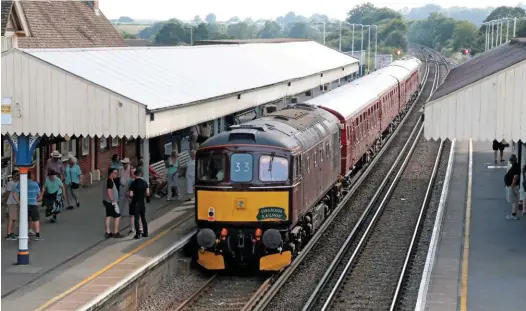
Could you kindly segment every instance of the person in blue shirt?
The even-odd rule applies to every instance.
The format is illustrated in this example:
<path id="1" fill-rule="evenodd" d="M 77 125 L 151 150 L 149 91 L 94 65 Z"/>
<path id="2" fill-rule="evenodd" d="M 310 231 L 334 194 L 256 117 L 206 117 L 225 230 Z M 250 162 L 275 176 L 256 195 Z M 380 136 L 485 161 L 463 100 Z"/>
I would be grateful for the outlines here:
<path id="1" fill-rule="evenodd" d="M 28 172 L 28 179 L 27 183 L 28 187 L 28 221 L 32 221 L 32 225 L 34 229 L 35 235 L 35 240 L 42 240 L 40 233 L 40 225 L 39 221 L 40 219 L 40 215 L 39 210 L 37 204 L 40 194 L 39 196 L 41 190 L 39 184 L 31 179 L 31 172 Z M 17 204 L 20 204 L 20 182 L 16 187 L 14 195 L 15 201 L 16 199 Z M 22 219 L 19 221 L 23 221 Z"/>
<path id="2" fill-rule="evenodd" d="M 73 209 L 75 204 L 78 208 L 80 205 L 78 197 L 78 190 L 80 187 L 80 178 L 82 174 L 80 167 L 77 163 L 77 157 L 71 156 L 65 169 L 65 179 L 67 198 L 66 203 L 67 209 Z"/>
<path id="3" fill-rule="evenodd" d="M 67 201 L 67 197 L 64 185 L 60 179 L 57 175 L 57 172 L 51 171 L 46 179 L 41 191 L 41 195 L 43 198 L 43 204 L 46 208 L 46 217 L 53 216 L 50 220 L 52 223 L 56 222 L 58 214 L 62 211 L 63 205 L 63 198 Z"/>

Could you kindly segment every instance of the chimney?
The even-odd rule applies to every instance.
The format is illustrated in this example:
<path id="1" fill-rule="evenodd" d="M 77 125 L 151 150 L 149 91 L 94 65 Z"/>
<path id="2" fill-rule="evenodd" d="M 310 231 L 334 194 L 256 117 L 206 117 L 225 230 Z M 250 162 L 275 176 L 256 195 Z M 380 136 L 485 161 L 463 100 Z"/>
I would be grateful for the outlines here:
<path id="1" fill-rule="evenodd" d="M 100 14 L 99 5 L 99 1 L 97 0 L 95 1 L 87 1 L 88 6 L 94 10 L 96 16 L 99 16 Z"/>

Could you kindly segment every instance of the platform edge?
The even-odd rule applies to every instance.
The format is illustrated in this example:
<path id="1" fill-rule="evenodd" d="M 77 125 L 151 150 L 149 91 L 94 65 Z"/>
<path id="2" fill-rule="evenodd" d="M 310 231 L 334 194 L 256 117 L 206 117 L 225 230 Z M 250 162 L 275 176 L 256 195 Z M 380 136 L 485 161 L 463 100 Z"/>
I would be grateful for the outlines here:
<path id="1" fill-rule="evenodd" d="M 449 186 L 452 174 L 456 143 L 456 138 L 452 142 L 449 157 L 448 164 L 440 199 L 434 226 L 429 246 L 425 264 L 419 289 L 417 301 L 415 307 L 415 311 L 424 311 L 426 307 L 426 302 L 427 294 L 431 277 L 431 272 L 435 262 L 436 256 L 436 250 L 441 230 L 443 217 L 445 213 L 444 212 L 449 192 Z"/>
<path id="2" fill-rule="evenodd" d="M 95 310 L 115 296 L 121 291 L 157 266 L 157 265 L 165 260 L 184 247 L 197 232 L 197 229 L 193 229 L 183 237 L 160 254 L 153 258 L 143 266 L 129 275 L 118 283 L 93 299 L 78 309 L 76 311 L 91 311 Z"/>

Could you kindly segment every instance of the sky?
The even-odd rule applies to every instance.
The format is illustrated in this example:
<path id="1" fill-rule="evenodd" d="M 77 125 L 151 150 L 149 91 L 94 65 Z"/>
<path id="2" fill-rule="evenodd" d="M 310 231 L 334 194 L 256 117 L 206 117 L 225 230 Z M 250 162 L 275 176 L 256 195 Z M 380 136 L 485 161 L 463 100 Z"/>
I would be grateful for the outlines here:
<path id="1" fill-rule="evenodd" d="M 215 13 L 218 20 L 226 20 L 233 16 L 237 16 L 241 18 L 251 17 L 256 20 L 260 18 L 273 19 L 290 11 L 306 16 L 310 16 L 314 13 L 326 14 L 331 18 L 344 19 L 348 11 L 357 4 L 368 2 L 366 1 L 326 0 L 262 0 L 258 1 L 226 0 L 195 0 L 191 1 L 179 0 L 99 0 L 99 5 L 104 14 L 111 19 L 117 18 L 121 16 L 127 16 L 137 19 L 154 19 L 165 20 L 171 18 L 177 18 L 183 20 L 190 20 L 196 15 L 200 15 L 203 20 L 208 13 Z M 419 7 L 429 3 L 434 3 L 444 7 L 459 6 L 483 8 L 488 6 L 505 5 L 514 6 L 521 2 L 520 0 L 500 0 L 497 5 L 494 0 L 442 0 L 438 1 L 404 0 L 399 1 L 393 0 L 370 1 L 378 6 L 386 6 L 397 10 L 406 7 Z"/>

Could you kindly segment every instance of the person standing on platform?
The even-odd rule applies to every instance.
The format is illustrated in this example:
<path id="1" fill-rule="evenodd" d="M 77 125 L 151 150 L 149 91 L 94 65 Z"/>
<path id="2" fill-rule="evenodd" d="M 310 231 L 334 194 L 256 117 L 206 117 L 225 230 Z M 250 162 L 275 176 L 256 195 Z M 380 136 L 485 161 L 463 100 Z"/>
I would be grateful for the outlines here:
<path id="1" fill-rule="evenodd" d="M 41 190 L 39 184 L 32 179 L 31 172 L 27 172 L 27 177 L 28 181 L 27 182 L 28 189 L 27 193 L 28 215 L 28 223 L 30 218 L 34 229 L 35 235 L 35 241 L 42 240 L 40 233 L 40 225 L 39 221 L 40 217 L 40 213 L 37 204 L 38 201 L 41 196 Z M 20 204 L 20 183 L 16 186 L 15 193 L 15 200 L 19 206 Z"/>
<path id="2" fill-rule="evenodd" d="M 65 167 L 62 161 L 62 156 L 60 152 L 56 150 L 54 150 L 51 154 L 51 158 L 47 160 L 46 167 L 44 171 L 47 177 L 51 171 L 56 172 L 61 180 L 64 180 Z"/>
<path id="3" fill-rule="evenodd" d="M 131 183 L 129 189 L 129 195 L 131 198 L 131 206 L 133 206 L 134 214 L 134 225 L 136 233 L 134 237 L 135 239 L 139 239 L 141 235 L 142 230 L 142 237 L 148 237 L 148 227 L 147 222 L 145 217 L 146 209 L 146 202 L 149 202 L 150 195 L 150 191 L 148 183 L 142 178 L 143 174 L 141 170 L 137 170 L 135 173 L 135 179 Z"/>
<path id="4" fill-rule="evenodd" d="M 117 186 L 117 190 L 119 193 L 120 181 L 120 170 L 122 167 L 123 166 L 120 160 L 120 158 L 118 154 L 114 154 L 111 159 L 110 166 L 110 167 L 108 168 L 117 170 L 117 177 L 115 178 L 115 182 Z"/>
<path id="5" fill-rule="evenodd" d="M 68 163 L 65 170 L 65 180 L 67 195 L 66 206 L 67 204 L 67 209 L 73 209 L 75 204 L 78 208 L 80 205 L 78 198 L 78 190 L 80 187 L 80 178 L 82 174 L 80 167 L 77 163 L 76 157 L 70 156 Z"/>
<path id="6" fill-rule="evenodd" d="M 187 192 L 188 196 L 186 200 L 186 201 L 190 201 L 192 200 L 194 195 L 195 173 L 195 162 L 196 150 L 191 150 L 190 153 L 190 159 L 188 160 L 186 172 Z"/>
<path id="7" fill-rule="evenodd" d="M 108 238 L 112 237 L 115 238 L 124 238 L 119 232 L 119 224 L 121 215 L 120 208 L 118 204 L 118 200 L 119 196 L 115 180 L 117 176 L 117 170 L 111 167 L 108 172 L 108 177 L 103 187 L 103 204 L 105 208 L 106 212 L 105 224 L 106 230 L 105 237 Z M 113 217 L 114 221 L 114 230 L 112 234 L 110 227 L 110 222 Z"/>
<path id="8" fill-rule="evenodd" d="M 15 199 L 16 188 L 19 182 L 19 170 L 14 170 L 11 175 L 12 175 L 12 180 L 9 181 L 6 187 L 6 193 L 4 194 L 4 198 L 8 198 L 1 204 L 7 207 L 8 222 L 7 225 L 7 231 L 6 240 L 17 240 L 17 236 L 13 230 L 16 222 L 19 218 L 20 209 L 19 205 Z"/>
<path id="9" fill-rule="evenodd" d="M 171 201 L 172 199 L 172 191 L 176 190 L 175 191 L 175 195 L 179 200 L 180 193 L 179 195 L 178 182 L 178 173 L 179 163 L 178 154 L 176 150 L 172 151 L 171 156 L 167 161 L 168 174 L 167 175 L 168 188 L 167 195 L 167 201 Z"/>
<path id="10" fill-rule="evenodd" d="M 517 213 L 518 206 L 520 199 L 520 177 L 521 171 L 515 154 L 511 154 L 509 161 L 511 166 L 504 178 L 505 183 L 507 192 L 507 200 L 512 206 L 512 211 L 511 215 L 506 216 L 506 219 L 511 220 L 518 220 Z"/>

